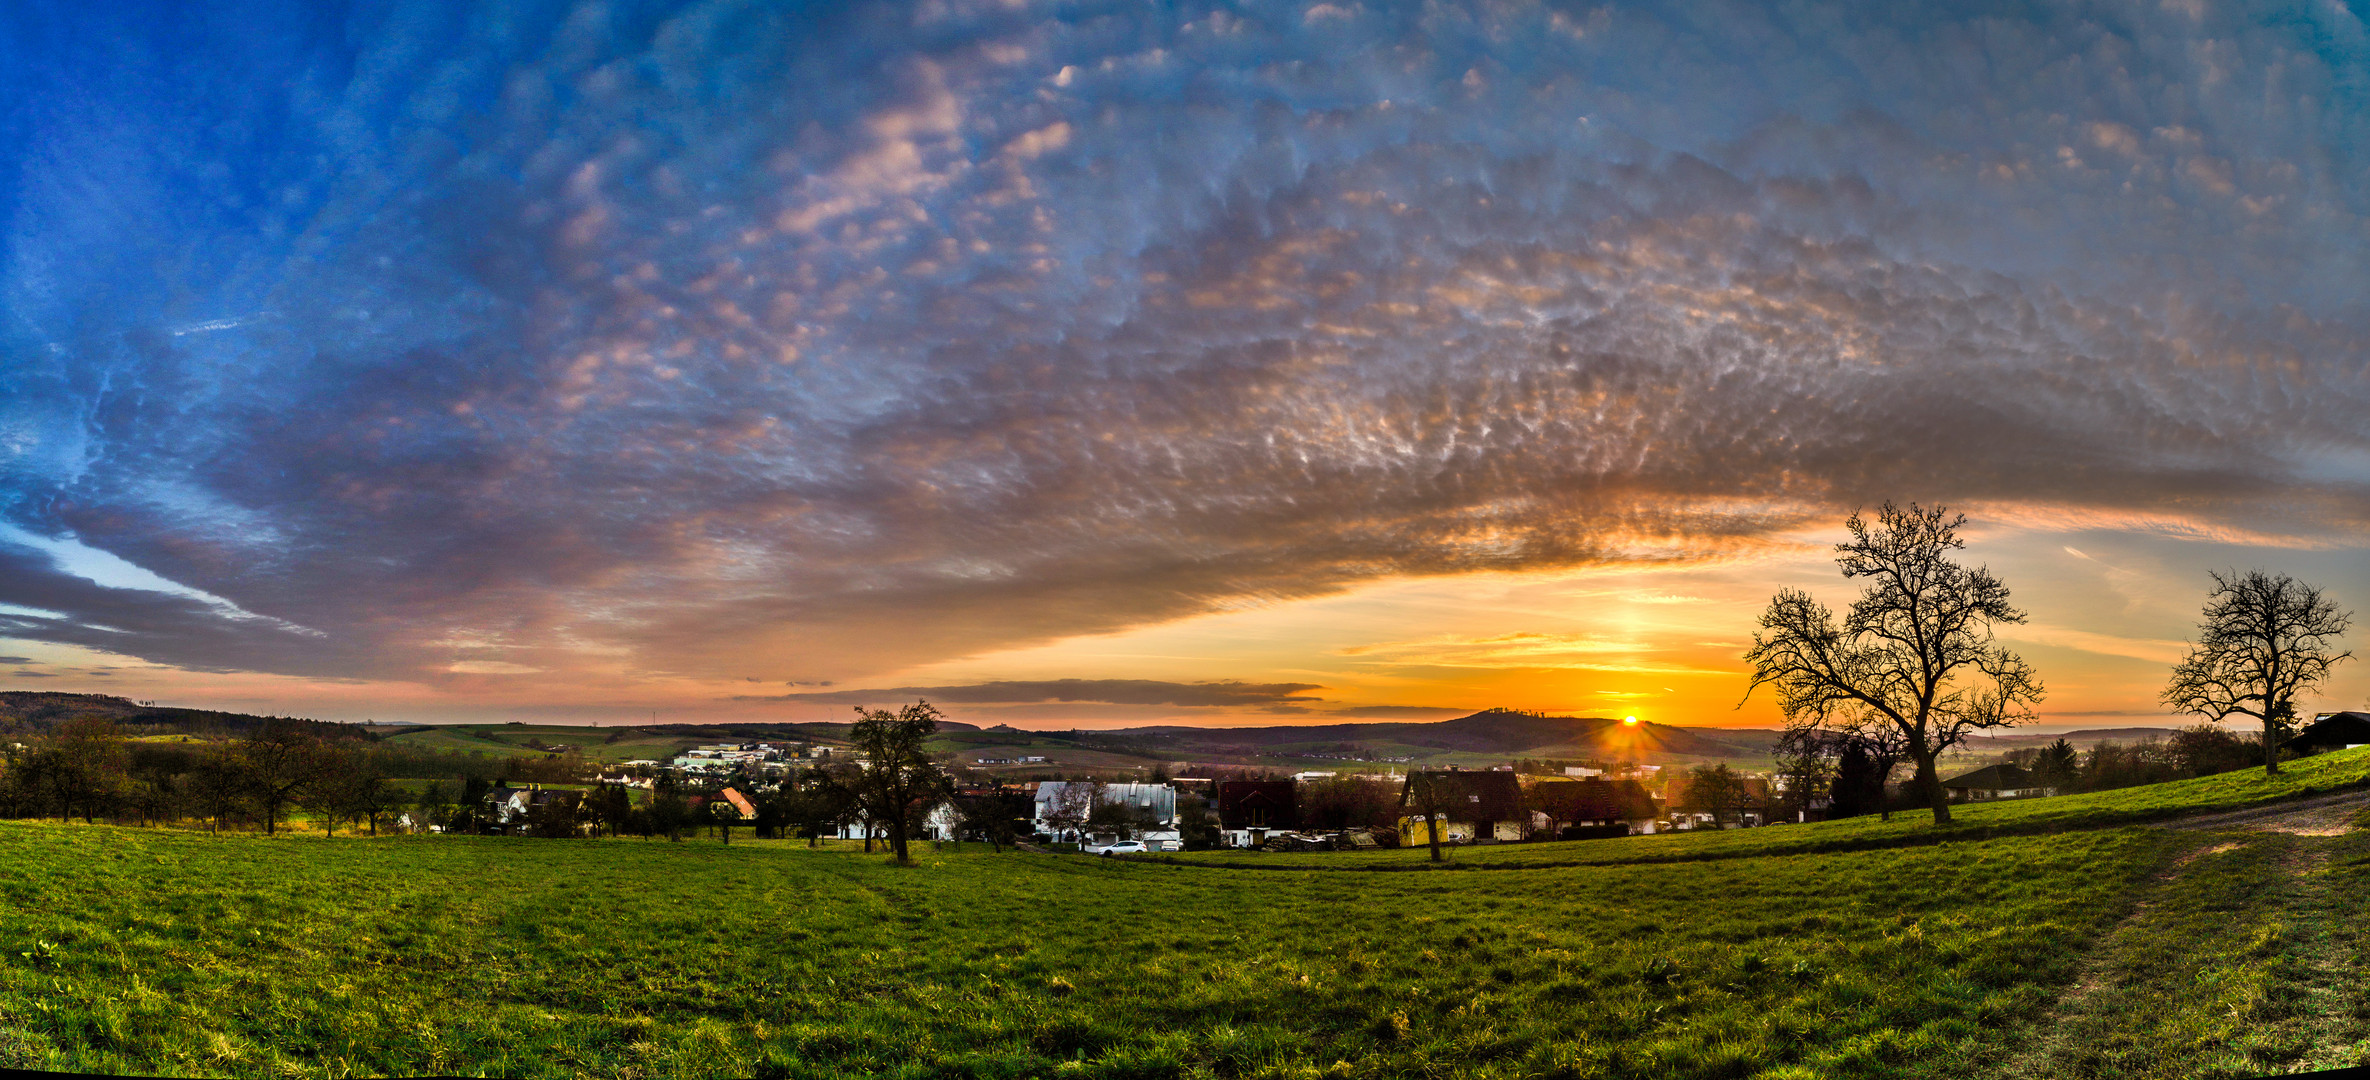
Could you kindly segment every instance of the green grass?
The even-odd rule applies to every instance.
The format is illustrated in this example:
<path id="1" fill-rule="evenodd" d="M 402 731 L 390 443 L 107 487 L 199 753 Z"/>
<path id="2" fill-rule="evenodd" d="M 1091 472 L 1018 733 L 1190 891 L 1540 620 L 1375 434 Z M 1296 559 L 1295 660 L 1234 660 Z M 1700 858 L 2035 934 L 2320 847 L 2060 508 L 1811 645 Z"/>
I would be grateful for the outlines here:
<path id="1" fill-rule="evenodd" d="M 2157 830 L 2130 822 L 2361 785 L 2370 752 L 2298 761 L 2274 784 L 2251 772 L 2119 792 L 1969 808 L 1949 831 L 1911 819 L 1458 851 L 1492 873 L 1333 873 L 1325 869 L 1417 866 L 1421 851 L 1268 858 L 1269 874 L 1183 863 L 919 848 L 919 867 L 899 869 L 851 844 L 596 841 L 235 835 L 0 821 L 0 1066 L 155 1075 L 1238 1077 L 2095 1077 L 2224 1076 L 2354 1061 L 2364 1025 L 2363 938 L 2351 929 L 2370 898 L 2370 834 L 2304 838 Z"/>
<path id="2" fill-rule="evenodd" d="M 1832 852 L 2097 828 L 2157 821 L 2183 814 L 2235 809 L 2370 785 L 2370 748 L 2315 756 L 2283 764 L 2280 777 L 2266 779 L 2259 768 L 2150 786 L 2046 798 L 1955 805 L 1951 825 L 1935 827 L 1929 810 L 1896 812 L 1888 823 L 1873 815 L 1836 821 L 1745 830 L 1692 831 L 1613 839 L 1493 845 L 1443 849 L 1455 864 L 1480 868 L 1605 865 Z M 1236 867 L 1316 869 L 1423 869 L 1429 860 L 1428 848 L 1419 846 L 1381 851 L 1282 853 L 1231 850 L 1183 853 L 1160 857 L 1174 862 Z"/>
<path id="3" fill-rule="evenodd" d="M 682 750 L 708 740 L 693 737 L 630 735 L 615 742 L 607 741 L 618 729 L 557 725 L 482 724 L 478 725 L 444 725 L 407 732 L 384 739 L 388 744 L 434 750 L 500 754 L 537 755 L 548 752 L 528 747 L 530 741 L 553 747 L 574 746 L 586 762 L 609 763 L 643 759 L 666 760 Z"/>
<path id="4" fill-rule="evenodd" d="M 785 843 L 546 842 L 473 838 L 277 839 L 0 823 L 0 903 L 18 914 L 0 926 L 0 1045 L 29 1067 L 142 1074 L 817 1076 L 1790 1076 L 1946 1075 L 1987 1053 L 1986 1032 L 2047 1005 L 2073 973 L 2073 958 L 2183 838 L 2148 829 L 1858 854 L 1481 875 L 1255 875 L 1055 856 L 924 853 L 919 868 Z"/>
<path id="5" fill-rule="evenodd" d="M 2205 835 L 2145 897 L 2137 915 L 2104 940 L 2081 987 L 2047 1022 L 2034 1025 L 2030 1041 L 2005 1072 L 2011 1077 L 2237 1078 L 2370 1064 L 2370 999 L 2366 999 L 2359 915 L 2370 895 L 2370 833 L 2317 837 L 2269 833 Z"/>

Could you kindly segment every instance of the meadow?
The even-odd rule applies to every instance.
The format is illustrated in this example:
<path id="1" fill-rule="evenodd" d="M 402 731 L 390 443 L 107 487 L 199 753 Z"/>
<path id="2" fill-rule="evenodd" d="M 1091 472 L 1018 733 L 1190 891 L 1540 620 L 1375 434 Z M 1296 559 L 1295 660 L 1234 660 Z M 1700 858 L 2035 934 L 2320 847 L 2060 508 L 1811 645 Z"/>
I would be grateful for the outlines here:
<path id="1" fill-rule="evenodd" d="M 2142 824 L 2187 814 L 2244 809 L 2370 785 L 2370 748 L 2313 756 L 2285 763 L 2274 778 L 2255 768 L 2158 784 L 2056 797 L 1954 805 L 1950 825 L 1935 827 L 1929 810 L 1896 811 L 1888 822 L 1875 814 L 1838 821 L 1743 830 L 1682 831 L 1623 838 L 1443 848 L 1444 858 L 1460 867 L 1476 869 L 1603 865 L 1842 852 Z M 1251 850 L 1215 850 L 1159 856 L 1164 860 L 1184 864 L 1251 869 L 1388 870 L 1429 868 L 1430 849 L 1417 847 L 1350 852 L 1270 852 Z"/>
<path id="2" fill-rule="evenodd" d="M 1847 850 L 1667 860 L 1454 872 L 1235 871 L 1180 863 L 921 847 L 911 869 L 851 848 L 756 842 L 224 835 L 79 824 L 0 822 L 0 1067 L 149 1075 L 661 1077 L 1556 1077 L 2230 1076 L 2357 1060 L 2362 961 L 2349 916 L 2370 898 L 2363 838 L 2178 831 L 2122 824 L 2121 815 L 2259 803 L 2264 792 L 2229 777 L 2050 810 L 2045 801 L 1983 809 L 2044 816 L 2058 832 Z M 2353 755 L 2299 763 L 2283 783 L 2303 792 L 2361 775 Z M 1863 826 L 1851 822 L 1706 835 L 1703 841 L 1785 843 Z"/>

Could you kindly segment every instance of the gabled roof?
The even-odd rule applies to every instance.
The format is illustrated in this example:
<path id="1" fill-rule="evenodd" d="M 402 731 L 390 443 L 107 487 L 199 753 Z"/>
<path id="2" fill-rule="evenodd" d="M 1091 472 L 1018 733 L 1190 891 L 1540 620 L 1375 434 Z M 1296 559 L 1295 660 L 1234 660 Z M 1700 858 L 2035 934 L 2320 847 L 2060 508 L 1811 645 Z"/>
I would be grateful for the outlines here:
<path id="1" fill-rule="evenodd" d="M 2283 746 L 2303 751 L 2333 749 L 2354 745 L 2370 743 L 2370 713 L 2348 711 L 2331 714 L 2306 726 Z"/>
<path id="2" fill-rule="evenodd" d="M 1419 802 L 1413 798 L 1415 785 L 1420 781 L 1437 784 L 1444 796 L 1442 810 L 1451 821 L 1509 821 L 1526 817 L 1520 786 L 1516 774 L 1505 771 L 1457 770 L 1427 771 L 1410 774 L 1402 789 L 1402 809 L 1415 810 Z"/>
<path id="3" fill-rule="evenodd" d="M 722 798 L 744 818 L 755 818 L 757 813 L 753 803 L 742 793 L 735 788 L 727 787 L 721 791 Z"/>
<path id="4" fill-rule="evenodd" d="M 1260 827 L 1286 829 L 1297 828 L 1297 783 L 1286 781 L 1223 781 L 1218 784 L 1217 799 L 1221 827 L 1232 829 L 1251 828 L 1256 820 Z M 1264 815 L 1255 817 L 1256 812 L 1264 810 Z"/>
<path id="5" fill-rule="evenodd" d="M 1989 766 L 1941 781 L 1944 788 L 1967 790 L 2019 790 L 2040 786 L 2030 773 L 2016 765 L 2002 763 Z"/>
<path id="6" fill-rule="evenodd" d="M 1657 816 L 1653 800 L 1639 783 L 1633 780 L 1608 781 L 1596 778 L 1571 780 L 1550 780 L 1538 783 L 1532 790 L 1532 803 L 1556 821 L 1643 820 Z"/>

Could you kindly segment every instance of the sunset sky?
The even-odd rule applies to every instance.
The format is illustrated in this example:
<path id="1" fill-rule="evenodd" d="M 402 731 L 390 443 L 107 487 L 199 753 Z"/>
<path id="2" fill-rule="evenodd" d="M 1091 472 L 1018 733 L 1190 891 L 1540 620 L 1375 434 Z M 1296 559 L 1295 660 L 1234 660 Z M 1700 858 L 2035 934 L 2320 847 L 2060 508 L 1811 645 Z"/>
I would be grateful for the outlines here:
<path id="1" fill-rule="evenodd" d="M 1849 512 L 1894 498 L 1966 511 L 1969 559 L 1997 570 L 2032 620 L 2002 634 L 2043 676 L 2052 727 L 2174 723 L 2154 702 L 2218 568 L 2286 570 L 2370 613 L 2370 32 L 2341 6 L 1820 4 L 1290 3 L 267 3 L 230 4 L 8 4 L 0 20 L 0 486 L 0 689 L 87 691 L 237 710 L 403 720 L 841 719 L 850 705 L 929 697 L 956 720 L 1048 727 L 1442 718 L 1493 705 L 1702 725 L 1773 725 L 1765 697 L 1737 708 L 1753 618 L 1781 586 L 1850 602 L 1830 557 Z M 2307 709 L 2370 704 L 2370 668 L 2350 664 Z"/>

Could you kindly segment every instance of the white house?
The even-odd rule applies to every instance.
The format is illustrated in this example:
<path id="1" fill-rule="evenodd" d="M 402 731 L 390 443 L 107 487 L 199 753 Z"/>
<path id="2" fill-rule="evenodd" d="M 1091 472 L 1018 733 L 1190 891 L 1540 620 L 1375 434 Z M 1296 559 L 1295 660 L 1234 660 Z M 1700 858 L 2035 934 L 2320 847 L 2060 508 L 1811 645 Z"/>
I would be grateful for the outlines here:
<path id="1" fill-rule="evenodd" d="M 1057 828 L 1048 815 L 1067 798 L 1077 797 L 1065 794 L 1075 788 L 1098 787 L 1097 801 L 1106 805 L 1120 805 L 1147 811 L 1157 827 L 1146 831 L 1143 837 L 1147 842 L 1175 842 L 1180 836 L 1174 828 L 1176 820 L 1176 791 L 1165 784 L 1129 783 L 1094 785 L 1078 782 L 1048 781 L 1039 784 L 1036 791 L 1032 824 L 1039 832 L 1056 833 Z M 1064 828 L 1056 838 L 1070 840 L 1082 839 L 1075 828 Z"/>

